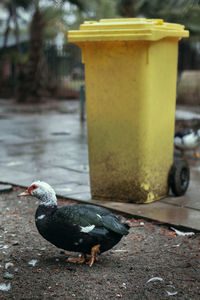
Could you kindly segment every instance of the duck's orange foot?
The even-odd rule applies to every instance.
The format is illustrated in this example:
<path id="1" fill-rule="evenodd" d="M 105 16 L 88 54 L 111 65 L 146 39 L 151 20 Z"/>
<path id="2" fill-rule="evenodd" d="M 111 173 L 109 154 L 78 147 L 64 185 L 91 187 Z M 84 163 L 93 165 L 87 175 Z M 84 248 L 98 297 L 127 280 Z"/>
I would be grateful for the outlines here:
<path id="1" fill-rule="evenodd" d="M 195 158 L 199 158 L 200 157 L 200 153 L 196 150 L 194 152 L 194 156 Z"/>
<path id="2" fill-rule="evenodd" d="M 95 260 L 98 261 L 98 255 L 100 252 L 99 247 L 100 249 L 100 246 L 102 245 L 99 244 L 95 245 L 93 248 L 92 246 L 91 253 L 91 257 L 89 261 L 87 263 L 91 268 Z"/>
<path id="3" fill-rule="evenodd" d="M 81 264 L 85 262 L 86 260 L 86 255 L 84 254 L 82 254 L 81 257 L 72 258 L 72 257 L 69 258 L 65 261 L 67 262 L 80 263 Z"/>

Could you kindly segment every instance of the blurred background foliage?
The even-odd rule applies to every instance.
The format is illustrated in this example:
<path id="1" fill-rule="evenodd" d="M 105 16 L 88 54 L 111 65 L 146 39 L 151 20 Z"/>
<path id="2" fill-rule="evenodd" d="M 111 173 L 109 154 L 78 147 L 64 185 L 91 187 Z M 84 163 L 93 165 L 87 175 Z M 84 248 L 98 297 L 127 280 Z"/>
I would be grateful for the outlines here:
<path id="1" fill-rule="evenodd" d="M 168 22 L 172 22 L 177 23 L 184 24 L 190 31 L 191 36 L 199 35 L 200 31 L 200 21 L 199 23 L 200 15 L 200 1 L 196 0 L 170 0 L 166 1 L 152 0 L 151 1 L 145 0 L 137 0 L 133 2 L 135 3 L 132 16 L 143 16 L 149 18 L 159 18 L 163 19 Z M 122 2 L 132 2 L 134 1 L 124 0 Z"/>
<path id="2" fill-rule="evenodd" d="M 74 45 L 67 43 L 67 33 L 69 29 L 78 29 L 80 24 L 87 20 L 98 20 L 102 18 L 136 17 L 157 18 L 161 18 L 168 22 L 173 22 L 183 24 L 190 30 L 190 39 L 185 39 L 180 42 L 179 63 L 179 72 L 186 70 L 198 70 L 200 66 L 199 56 L 200 48 L 200 0 L 170 0 L 166 1 L 154 0 L 66 0 L 2 0 L 0 3 L 0 69 L 2 76 L 0 80 L 0 97 L 16 97 L 18 101 L 23 102 L 41 101 L 42 97 L 77 97 L 80 87 L 84 82 L 84 68 L 81 62 L 81 54 L 79 49 Z"/>

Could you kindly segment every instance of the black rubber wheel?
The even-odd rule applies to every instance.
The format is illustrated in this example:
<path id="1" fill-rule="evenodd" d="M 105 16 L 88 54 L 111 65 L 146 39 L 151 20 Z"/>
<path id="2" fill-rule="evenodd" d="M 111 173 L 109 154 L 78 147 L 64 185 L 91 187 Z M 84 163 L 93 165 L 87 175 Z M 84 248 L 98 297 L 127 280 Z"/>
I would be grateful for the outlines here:
<path id="1" fill-rule="evenodd" d="M 189 183 L 190 179 L 190 170 L 187 161 L 183 160 L 175 161 L 171 169 L 171 171 L 169 177 L 169 186 L 175 196 L 180 196 L 184 195 L 188 188 Z"/>

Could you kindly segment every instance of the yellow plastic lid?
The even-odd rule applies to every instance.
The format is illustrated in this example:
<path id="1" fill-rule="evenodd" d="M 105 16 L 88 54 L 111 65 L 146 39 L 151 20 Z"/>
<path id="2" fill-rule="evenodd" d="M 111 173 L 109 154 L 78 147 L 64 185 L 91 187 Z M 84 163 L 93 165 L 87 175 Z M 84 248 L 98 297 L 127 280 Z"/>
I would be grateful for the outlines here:
<path id="1" fill-rule="evenodd" d="M 104 41 L 118 41 L 141 40 L 147 40 L 154 41 L 162 39 L 168 37 L 175 37 L 180 38 L 189 36 L 189 31 L 185 30 L 183 25 L 173 23 L 169 23 L 165 22 L 161 19 L 132 18 L 122 19 L 103 19 L 98 22 L 96 21 L 87 21 L 80 25 L 80 30 L 72 30 L 68 32 L 68 40 L 71 42 L 81 42 Z"/>

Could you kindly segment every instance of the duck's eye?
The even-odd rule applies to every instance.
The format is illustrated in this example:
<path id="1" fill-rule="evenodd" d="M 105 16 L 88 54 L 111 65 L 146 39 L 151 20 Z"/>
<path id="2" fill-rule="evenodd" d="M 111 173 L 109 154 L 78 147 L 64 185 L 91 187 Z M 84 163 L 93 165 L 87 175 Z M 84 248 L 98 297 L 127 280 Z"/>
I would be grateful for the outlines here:
<path id="1" fill-rule="evenodd" d="M 36 189 L 37 187 L 38 186 L 34 185 L 33 184 L 32 189 Z"/>

